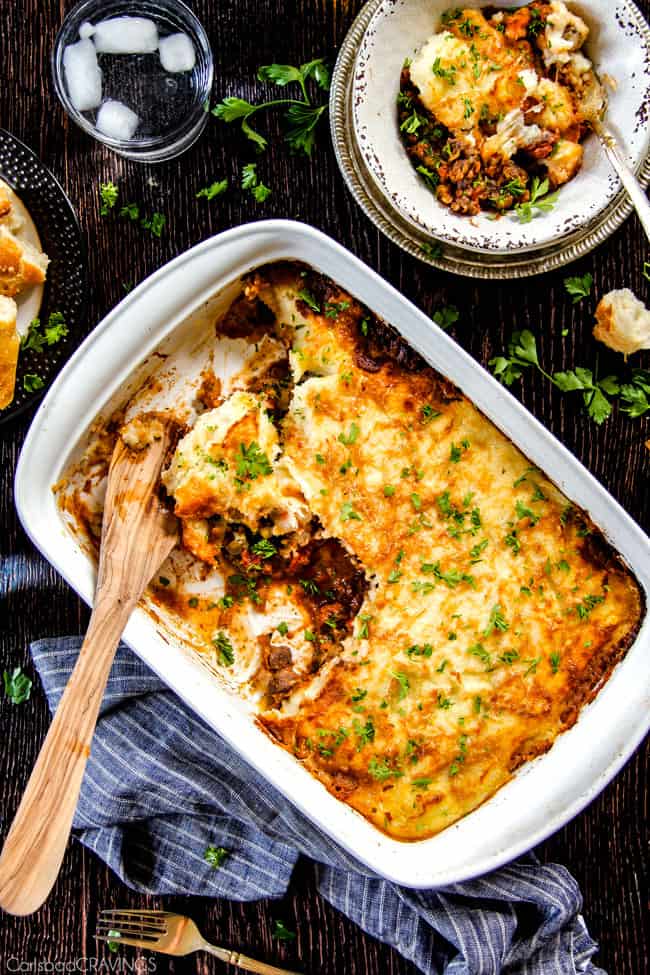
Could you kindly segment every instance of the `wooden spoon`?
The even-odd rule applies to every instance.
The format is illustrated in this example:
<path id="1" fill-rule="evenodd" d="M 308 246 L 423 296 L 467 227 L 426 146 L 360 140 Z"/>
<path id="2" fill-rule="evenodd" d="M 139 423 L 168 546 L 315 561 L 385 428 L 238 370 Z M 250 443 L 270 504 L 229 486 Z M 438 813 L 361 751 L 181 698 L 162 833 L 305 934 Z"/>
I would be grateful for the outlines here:
<path id="1" fill-rule="evenodd" d="M 161 437 L 137 452 L 118 439 L 110 465 L 102 528 L 98 577 L 93 611 L 79 657 L 61 699 L 0 856 L 0 907 L 15 915 L 27 915 L 40 908 L 55 883 L 66 848 L 101 701 L 119 639 L 132 612 L 148 584 L 177 541 L 176 519 L 163 508 L 157 496 L 160 470 L 171 439 L 168 426 L 160 425 Z"/>

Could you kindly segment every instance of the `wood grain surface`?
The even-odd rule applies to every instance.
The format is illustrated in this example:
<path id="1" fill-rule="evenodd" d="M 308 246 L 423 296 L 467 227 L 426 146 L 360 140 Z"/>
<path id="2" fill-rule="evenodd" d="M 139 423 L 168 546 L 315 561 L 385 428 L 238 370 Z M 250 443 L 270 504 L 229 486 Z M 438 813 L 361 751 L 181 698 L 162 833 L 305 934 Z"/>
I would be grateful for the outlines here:
<path id="1" fill-rule="evenodd" d="M 580 364 L 612 372 L 620 367 L 620 357 L 599 352 L 591 336 L 594 300 L 573 306 L 564 290 L 563 276 L 593 272 L 595 294 L 627 285 L 647 301 L 650 288 L 642 273 L 650 248 L 634 216 L 602 247 L 566 270 L 514 283 L 481 283 L 445 275 L 414 260 L 385 240 L 354 204 L 341 179 L 325 128 L 312 161 L 288 156 L 277 120 L 269 116 L 262 123 L 272 145 L 258 161 L 259 174 L 274 192 L 263 205 L 237 188 L 241 166 L 256 157 L 236 131 L 211 118 L 202 139 L 182 158 L 153 169 L 114 157 L 67 121 L 53 93 L 48 57 L 67 4 L 60 0 L 4 0 L 0 6 L 0 123 L 28 143 L 61 181 L 79 214 L 89 253 L 91 287 L 88 331 L 120 300 L 126 289 L 190 246 L 227 227 L 270 216 L 299 218 L 326 231 L 365 261 L 429 314 L 442 303 L 455 303 L 461 314 L 450 334 L 481 363 L 500 352 L 513 328 L 529 327 L 537 334 L 542 360 L 556 370 Z M 566 864 L 581 884 L 588 927 L 602 945 L 598 960 L 610 975 L 641 975 L 648 971 L 647 900 L 648 745 L 644 746 L 592 806 L 538 849 L 539 856 Z M 300 864 L 284 900 L 243 905 L 197 898 L 165 898 L 166 907 L 192 914 L 209 938 L 267 960 L 321 975 L 406 975 L 417 970 L 342 918 L 317 895 L 311 865 Z M 254 96 L 256 67 L 272 61 L 298 63 L 322 55 L 332 60 L 361 4 L 360 0 L 315 0 L 299 4 L 281 0 L 195 0 L 193 6 L 208 30 L 216 58 L 215 99 L 228 95 Z M 27 647 L 33 638 L 83 632 L 89 614 L 69 588 L 39 556 L 18 524 L 12 498 L 13 471 L 30 417 L 25 417 L 0 431 L 0 669 L 21 664 L 33 676 Z M 77 965 L 68 971 L 85 970 L 77 959 L 110 957 L 92 939 L 98 909 L 116 906 L 163 906 L 162 899 L 134 896 L 97 859 L 75 843 L 70 847 L 54 892 L 41 912 L 27 919 L 0 918 L 0 970 L 36 972 L 38 963 Z M 614 416 L 598 429 L 581 411 L 577 399 L 551 390 L 541 377 L 531 375 L 513 389 L 529 409 L 567 445 L 647 531 L 650 521 L 647 478 L 649 422 Z M 43 695 L 36 682 L 30 702 L 19 706 L 0 701 L 0 834 L 5 835 L 50 720 Z M 160 240 L 113 216 L 99 217 L 98 183 L 119 180 L 123 198 L 167 214 L 168 227 Z M 157 972 L 220 972 L 225 967 L 205 955 L 187 959 L 156 959 Z M 194 198 L 199 188 L 228 175 L 232 190 L 210 203 Z M 298 933 L 288 946 L 271 939 L 272 921 L 278 917 Z M 648 17 L 650 1 L 640 3 Z"/>

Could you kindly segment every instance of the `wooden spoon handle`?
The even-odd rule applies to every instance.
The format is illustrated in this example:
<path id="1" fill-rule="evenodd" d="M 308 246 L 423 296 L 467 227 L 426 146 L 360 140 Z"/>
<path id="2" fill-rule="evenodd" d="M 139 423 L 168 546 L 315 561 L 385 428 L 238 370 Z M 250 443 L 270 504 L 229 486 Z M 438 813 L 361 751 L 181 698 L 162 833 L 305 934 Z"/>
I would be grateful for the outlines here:
<path id="1" fill-rule="evenodd" d="M 47 897 L 57 877 L 66 847 L 100 705 L 119 638 L 136 602 L 132 599 L 116 603 L 114 598 L 104 598 L 99 594 L 78 659 L 58 707 L 23 796 L 0 857 L 0 907 L 13 914 L 26 915 L 38 909 Z"/>

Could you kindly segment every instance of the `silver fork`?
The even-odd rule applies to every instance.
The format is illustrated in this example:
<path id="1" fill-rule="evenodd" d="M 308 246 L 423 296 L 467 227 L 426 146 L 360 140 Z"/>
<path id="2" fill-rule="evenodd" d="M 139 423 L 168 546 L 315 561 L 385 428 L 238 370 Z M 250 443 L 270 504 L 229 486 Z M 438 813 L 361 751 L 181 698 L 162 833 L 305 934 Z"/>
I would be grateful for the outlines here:
<path id="1" fill-rule="evenodd" d="M 183 956 L 200 950 L 204 950 L 224 962 L 259 975 L 299 975 L 299 973 L 288 971 L 251 958 L 243 954 L 213 945 L 207 942 L 192 919 L 175 913 L 153 910 L 114 909 L 100 912 L 95 936 L 97 940 L 132 946 L 170 955 Z"/>

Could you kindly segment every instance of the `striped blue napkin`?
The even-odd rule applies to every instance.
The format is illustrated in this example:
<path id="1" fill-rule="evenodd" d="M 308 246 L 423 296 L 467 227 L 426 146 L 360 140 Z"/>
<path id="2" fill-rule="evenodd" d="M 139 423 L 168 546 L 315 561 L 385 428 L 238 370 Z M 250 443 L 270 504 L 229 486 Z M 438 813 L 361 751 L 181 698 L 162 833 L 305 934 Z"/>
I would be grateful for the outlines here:
<path id="1" fill-rule="evenodd" d="M 582 899 L 577 883 L 563 866 L 541 863 L 531 855 L 479 879 L 433 891 L 415 891 L 383 881 L 331 841 L 297 811 L 194 714 L 127 648 L 120 647 L 110 676 L 74 823 L 80 841 L 105 861 L 129 887 L 144 893 L 189 894 L 244 900 L 283 896 L 299 855 L 315 860 L 321 895 L 370 934 L 393 947 L 429 975 L 606 975 L 590 961 L 597 948 L 580 914 Z M 36 641 L 30 648 L 52 710 L 56 707 L 77 656 L 80 638 Z M 230 853 L 218 870 L 203 859 L 207 846 L 225 847 Z"/>

